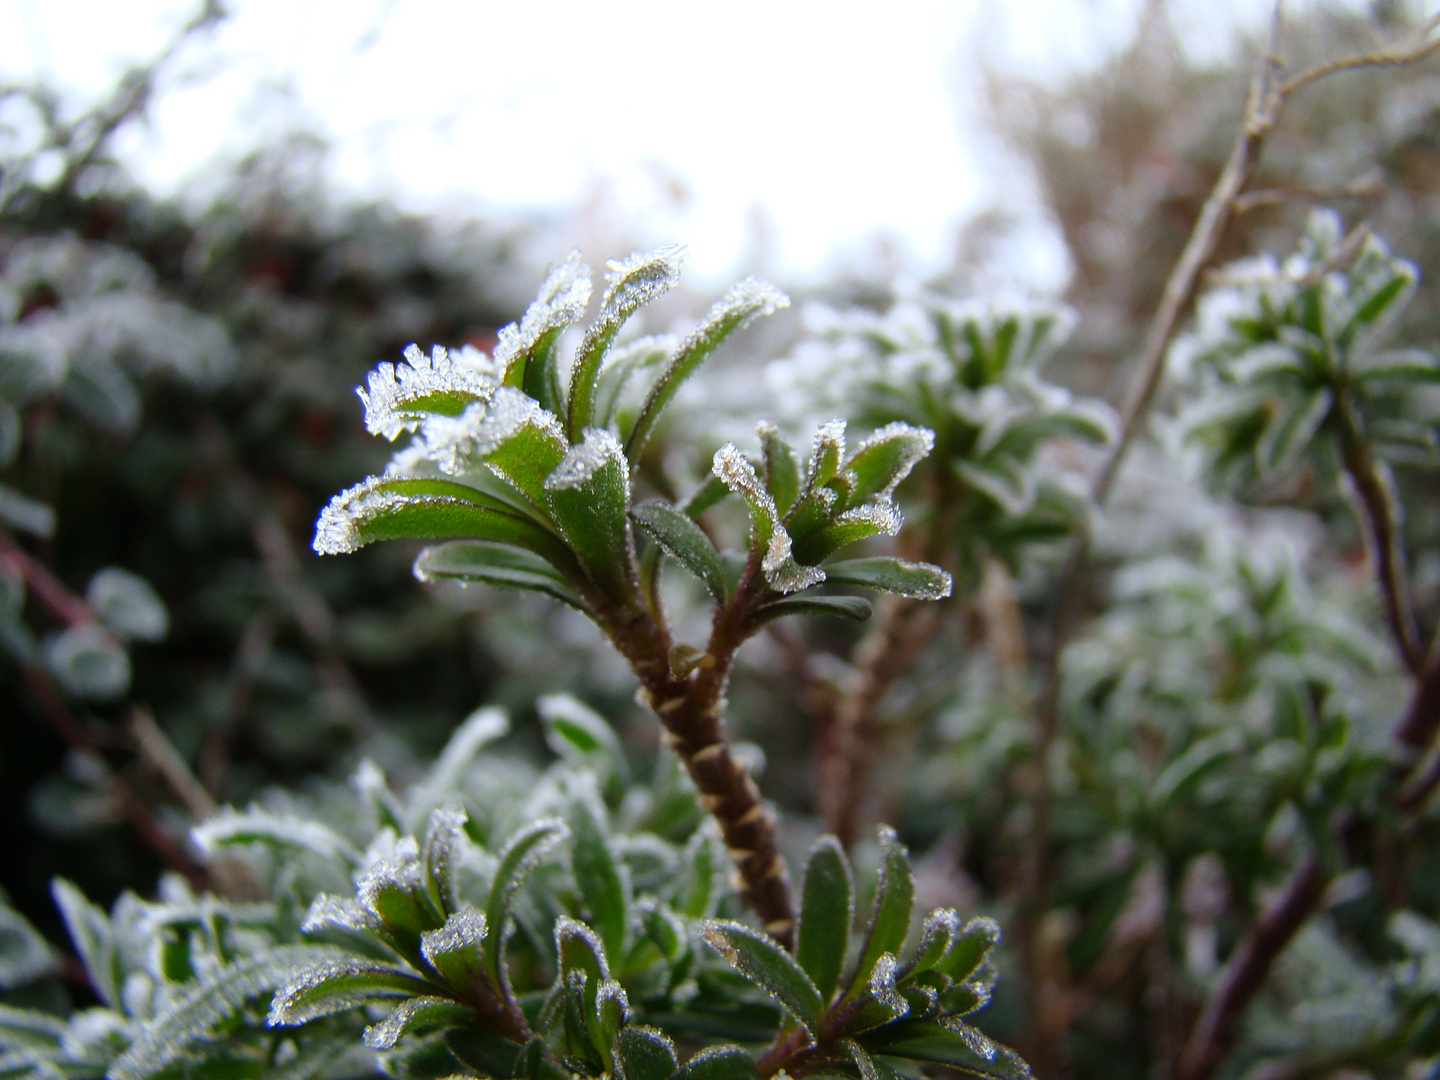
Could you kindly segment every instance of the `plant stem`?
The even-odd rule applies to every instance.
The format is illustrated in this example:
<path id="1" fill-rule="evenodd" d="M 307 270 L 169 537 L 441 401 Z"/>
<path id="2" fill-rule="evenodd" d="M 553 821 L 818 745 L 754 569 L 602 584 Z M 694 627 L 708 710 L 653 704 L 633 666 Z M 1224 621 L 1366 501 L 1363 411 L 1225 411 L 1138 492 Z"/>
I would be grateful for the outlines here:
<path id="1" fill-rule="evenodd" d="M 767 933 L 786 948 L 794 948 L 795 910 L 786 865 L 776 843 L 776 825 L 744 763 L 732 753 L 724 727 L 724 696 L 736 649 L 752 632 L 746 623 L 769 592 L 757 566 L 750 566 L 733 596 L 717 610 L 706 653 L 689 671 L 674 671 L 670 659 L 673 642 L 669 632 L 644 603 L 634 602 L 604 622 L 608 633 L 642 685 L 643 696 L 664 729 L 666 744 L 679 755 L 698 791 L 700 804 L 718 822 L 726 848 L 737 870 L 737 887 Z"/>
<path id="2" fill-rule="evenodd" d="M 1425 661 L 1425 648 L 1421 640 L 1410 596 L 1405 557 L 1397 528 L 1394 502 L 1376 463 L 1360 417 L 1349 395 L 1342 390 L 1336 401 L 1335 414 L 1339 422 L 1339 438 L 1344 467 L 1355 489 L 1357 505 L 1375 570 L 1387 622 L 1402 660 L 1413 675 L 1421 675 Z"/>

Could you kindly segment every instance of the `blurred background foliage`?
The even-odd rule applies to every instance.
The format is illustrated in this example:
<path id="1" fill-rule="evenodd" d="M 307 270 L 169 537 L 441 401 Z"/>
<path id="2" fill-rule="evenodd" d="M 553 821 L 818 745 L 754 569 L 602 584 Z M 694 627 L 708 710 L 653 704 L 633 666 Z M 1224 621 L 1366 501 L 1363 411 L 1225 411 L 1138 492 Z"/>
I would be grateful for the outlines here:
<path id="1" fill-rule="evenodd" d="M 937 430 L 938 450 L 899 492 L 910 520 L 899 550 L 946 564 L 963 584 L 937 615 L 882 603 L 872 626 L 788 623 L 749 647 L 731 690 L 731 723 L 758 763 L 793 854 L 826 827 L 865 837 L 883 817 L 911 844 L 923 903 L 994 915 L 1007 930 L 991 1030 L 1031 1057 L 1042 1076 L 1173 1076 L 1207 988 L 1288 873 L 1317 851 L 1328 869 L 1326 910 L 1300 933 L 1244 1023 L 1226 1076 L 1428 1076 L 1440 1051 L 1440 865 L 1436 814 L 1377 803 L 1409 692 L 1367 564 L 1365 529 L 1325 461 L 1296 450 L 1286 469 L 1245 484 L 1214 472 L 1186 437 L 1184 379 L 1173 380 L 1103 509 L 1084 495 L 1162 287 L 1231 149 L 1257 43 L 1210 67 L 1188 60 L 1161 3 L 1150 3 L 1131 44 L 1098 69 L 1054 83 L 990 74 L 991 121 L 1021 167 L 1031 170 L 1073 262 L 1065 294 L 1022 303 L 975 294 L 987 253 L 1009 227 L 1000 214 L 966 228 L 952 274 L 920 285 L 841 275 L 810 290 L 689 385 L 645 461 L 644 483 L 672 499 L 689 495 L 726 437 L 750 446 L 757 415 L 801 437 L 814 421 L 844 415 L 861 431 L 901 419 Z M 183 842 L 189 823 L 277 786 L 318 790 L 369 757 L 403 786 L 480 702 L 516 715 L 509 750 L 539 754 L 535 699 L 572 691 L 613 722 L 631 756 L 653 759 L 658 740 L 624 670 L 579 616 L 533 596 L 418 585 L 405 543 L 321 562 L 309 549 L 315 514 L 334 492 L 382 466 L 388 450 L 364 433 L 353 387 L 412 342 L 493 347 L 497 328 L 519 317 L 546 260 L 564 255 L 564 220 L 430 220 L 339 199 L 316 179 L 323 145 L 300 134 L 241 161 L 199 211 L 158 200 L 132 184 L 105 154 L 107 137 L 144 114 L 144 96 L 122 92 L 81 126 L 61 124 L 43 87 L 3 86 L 5 103 L 33 110 L 68 166 L 44 175 L 23 145 L 0 158 L 0 699 L 0 880 L 15 909 L 66 951 L 48 883 L 62 874 L 104 906 L 126 888 L 148 895 L 161 868 L 199 873 Z M 1419 271 L 1413 299 L 1395 310 L 1386 343 L 1433 349 L 1440 320 L 1440 82 L 1434 62 L 1316 82 L 1289 105 L 1215 260 L 1295 251 L 1317 205 L 1337 211 L 1340 235 L 1362 221 Z M 1417 621 L 1427 643 L 1440 615 L 1440 511 L 1433 383 L 1403 398 L 1421 432 L 1416 453 L 1386 459 Z M 1077 588 L 1078 627 L 1059 667 L 1055 739 L 1036 740 L 1035 717 L 1066 533 L 1088 522 L 1093 564 Z M 1313 9 L 1286 29 L 1292 66 L 1366 49 L 1406 24 L 1403 5 L 1378 1 L 1364 14 Z M 869 766 L 844 822 L 824 785 L 843 737 L 867 745 Z M 6 1001 L 88 1000 L 75 965 L 38 987 L 35 964 L 6 973 Z M 682 286 L 645 331 L 705 306 Z M 1336 810 L 1358 808 L 1379 825 L 1335 837 Z M 1054 854 L 1037 888 L 1029 866 L 1038 846 Z M 1202 319 L 1188 350 L 1212 347 Z"/>

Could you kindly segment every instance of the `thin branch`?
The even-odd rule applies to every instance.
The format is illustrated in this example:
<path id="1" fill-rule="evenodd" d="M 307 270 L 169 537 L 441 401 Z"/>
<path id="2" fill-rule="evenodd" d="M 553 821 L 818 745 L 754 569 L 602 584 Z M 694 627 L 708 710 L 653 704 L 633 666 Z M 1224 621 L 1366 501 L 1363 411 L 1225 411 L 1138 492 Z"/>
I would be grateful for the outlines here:
<path id="1" fill-rule="evenodd" d="M 150 713 L 143 708 L 135 707 L 131 711 L 128 727 L 141 759 L 161 776 L 192 818 L 202 822 L 215 812 L 215 803 L 169 739 L 159 727 Z"/>
<path id="2" fill-rule="evenodd" d="M 1431 34 L 1440 26 L 1440 14 L 1426 21 L 1412 36 L 1409 44 L 1369 53 L 1357 54 L 1322 63 L 1305 70 L 1285 81 L 1278 88 L 1279 98 L 1287 98 L 1306 85 L 1342 72 L 1367 68 L 1404 66 L 1423 59 L 1440 49 L 1440 38 L 1430 38 Z"/>

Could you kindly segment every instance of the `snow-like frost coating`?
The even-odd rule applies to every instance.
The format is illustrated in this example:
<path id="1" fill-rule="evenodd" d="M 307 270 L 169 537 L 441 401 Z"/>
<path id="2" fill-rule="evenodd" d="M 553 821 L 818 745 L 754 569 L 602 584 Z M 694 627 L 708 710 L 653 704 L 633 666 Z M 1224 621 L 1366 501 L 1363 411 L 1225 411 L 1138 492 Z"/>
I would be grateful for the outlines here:
<path id="1" fill-rule="evenodd" d="M 451 913 L 442 927 L 422 933 L 420 945 L 422 953 L 432 965 L 437 962 L 437 958 L 467 949 L 477 952 L 483 948 L 487 931 L 487 923 L 484 914 L 472 907 Z"/>
<path id="2" fill-rule="evenodd" d="M 868 501 L 839 515 L 835 520 L 836 524 L 855 522 L 864 522 L 874 526 L 880 535 L 893 536 L 898 532 L 903 523 L 903 518 L 899 510 L 891 501 Z"/>
<path id="3" fill-rule="evenodd" d="M 421 435 L 428 456 L 445 472 L 453 475 L 466 471 L 475 459 L 483 459 L 527 425 L 534 426 L 557 442 L 563 441 L 563 430 L 557 417 L 515 386 L 499 387 L 486 401 L 473 403 L 458 417 L 432 415 L 425 419 Z"/>
<path id="4" fill-rule="evenodd" d="M 820 465 L 832 449 L 837 462 L 845 457 L 846 442 L 845 437 L 846 421 L 842 419 L 833 419 L 820 425 L 813 438 L 808 473 L 810 484 L 815 483 Z"/>
<path id="5" fill-rule="evenodd" d="M 545 490 L 560 490 L 582 486 L 609 463 L 618 462 L 626 487 L 626 504 L 629 500 L 628 473 L 623 447 L 612 433 L 605 429 L 587 428 L 580 443 L 571 446 L 557 466 L 544 480 Z"/>
<path id="6" fill-rule="evenodd" d="M 678 283 L 683 263 L 688 259 L 688 250 L 682 245 L 672 245 L 646 253 L 636 252 L 627 258 L 607 260 L 606 290 L 602 298 L 602 314 L 608 311 L 631 312 L 658 298 Z"/>
<path id="7" fill-rule="evenodd" d="M 368 376 L 366 388 L 357 390 L 365 409 L 365 422 L 368 432 L 394 440 L 402 431 L 414 431 L 422 419 L 418 413 L 405 410 L 408 404 L 437 393 L 458 393 L 484 399 L 497 385 L 494 365 L 485 355 L 472 347 L 462 350 L 460 363 L 442 346 L 436 344 L 428 358 L 414 343 L 405 350 L 405 365 L 382 363 Z"/>
<path id="8" fill-rule="evenodd" d="M 784 528 L 777 525 L 767 546 L 766 554 L 762 559 L 761 566 L 768 584 L 777 591 L 786 594 L 796 592 L 824 582 L 827 576 L 822 568 L 800 565 L 792 558 L 792 540 Z"/>
<path id="9" fill-rule="evenodd" d="M 397 842 L 392 856 L 378 860 L 361 877 L 356 887 L 360 901 L 367 909 L 378 913 L 377 900 L 386 889 L 395 888 L 408 892 L 417 892 L 422 886 L 422 877 L 418 854 L 418 847 L 412 838 L 406 837 Z"/>
<path id="10" fill-rule="evenodd" d="M 317 522 L 313 548 L 318 554 L 339 554 L 357 551 L 365 542 L 359 528 L 391 509 L 404 505 L 435 504 L 454 504 L 461 501 L 447 495 L 425 494 L 404 494 L 379 489 L 386 483 L 395 480 L 395 476 L 373 476 L 333 497 L 323 510 Z"/>
<path id="11" fill-rule="evenodd" d="M 558 954 L 563 955 L 566 938 L 579 937 L 586 941 L 590 951 L 599 959 L 601 979 L 610 979 L 610 973 L 606 954 L 598 936 L 589 926 L 570 917 L 562 915 L 554 924 L 554 937 Z"/>
<path id="12" fill-rule="evenodd" d="M 494 358 L 499 371 L 504 372 L 520 357 L 531 350 L 546 332 L 568 326 L 582 317 L 591 295 L 592 283 L 590 268 L 582 260 L 580 251 L 571 250 L 564 262 L 550 272 L 543 283 L 535 301 L 530 305 L 519 323 L 511 323 L 500 331 Z"/>
<path id="13" fill-rule="evenodd" d="M 301 931 L 308 933 L 330 926 L 355 930 L 372 930 L 381 925 L 375 915 L 350 898 L 321 892 L 313 899 L 301 923 Z"/>
<path id="14" fill-rule="evenodd" d="M 879 429 L 861 443 L 855 453 L 857 457 L 872 447 L 894 441 L 902 441 L 904 448 L 890 481 L 877 494 L 882 498 L 889 498 L 917 464 L 933 451 L 935 439 L 933 431 L 897 420 Z"/>

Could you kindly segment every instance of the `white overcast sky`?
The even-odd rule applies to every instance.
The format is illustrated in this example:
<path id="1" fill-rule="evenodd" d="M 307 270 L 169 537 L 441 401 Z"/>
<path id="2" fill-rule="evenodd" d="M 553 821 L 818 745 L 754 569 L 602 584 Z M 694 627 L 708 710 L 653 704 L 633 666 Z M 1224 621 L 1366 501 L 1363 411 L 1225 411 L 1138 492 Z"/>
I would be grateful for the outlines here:
<path id="1" fill-rule="evenodd" d="M 750 267 L 758 219 L 766 222 L 771 271 L 787 281 L 817 276 L 836 256 L 855 255 L 877 234 L 892 237 L 909 268 L 922 274 L 946 265 L 956 224 L 983 206 L 1024 202 L 1026 186 L 999 164 L 975 104 L 976 69 L 982 59 L 1021 71 L 1052 74 L 1094 62 L 1126 38 L 1141 0 L 731 0 L 723 4 L 674 0 L 231 0 L 232 18 L 180 54 L 146 127 L 130 132 L 119 146 L 129 167 L 161 192 L 185 192 L 216 156 L 235 156 L 285 127 L 309 124 L 333 145 L 326 167 L 337 185 L 362 197 L 385 194 L 411 209 L 538 210 L 574 206 L 602 191 L 605 205 L 633 222 L 637 241 L 689 243 L 695 278 L 714 281 Z M 190 0 L 0 0 L 0 80 L 42 75 L 81 100 L 98 97 L 126 65 L 153 54 L 195 8 Z M 1176 20 L 1196 52 L 1225 52 L 1236 22 L 1262 18 L 1269 0 L 1172 0 Z M 1057 285 L 1064 259 L 1036 244 L 1035 285 Z"/>

